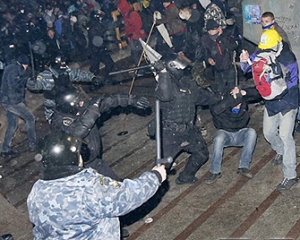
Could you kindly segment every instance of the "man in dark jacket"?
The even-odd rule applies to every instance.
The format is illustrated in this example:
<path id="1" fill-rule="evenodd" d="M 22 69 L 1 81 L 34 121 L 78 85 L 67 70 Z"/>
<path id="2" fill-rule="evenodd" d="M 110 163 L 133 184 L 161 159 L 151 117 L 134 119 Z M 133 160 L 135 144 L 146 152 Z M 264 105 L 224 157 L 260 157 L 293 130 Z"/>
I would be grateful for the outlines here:
<path id="1" fill-rule="evenodd" d="M 162 57 L 164 60 L 156 63 L 155 67 L 159 73 L 158 84 L 155 91 L 156 98 L 160 101 L 160 108 L 162 115 L 162 151 L 165 157 L 170 156 L 174 159 L 182 152 L 187 152 L 191 154 L 184 169 L 176 180 L 177 184 L 195 183 L 198 179 L 194 176 L 203 164 L 207 162 L 209 155 L 206 143 L 202 136 L 200 131 L 194 124 L 196 110 L 195 106 L 200 105 L 209 105 L 215 103 L 222 98 L 203 89 L 196 84 L 195 80 L 190 77 L 190 75 L 184 75 L 184 69 L 187 65 L 175 54 L 167 56 Z M 171 165 L 166 167 L 170 169 Z"/>
<path id="2" fill-rule="evenodd" d="M 82 148 L 81 151 L 85 167 L 91 167 L 95 169 L 100 173 L 110 177 L 116 180 L 120 180 L 110 167 L 101 159 L 102 155 L 102 142 L 99 130 L 96 124 L 96 120 L 101 116 L 101 114 L 111 109 L 119 106 L 123 107 L 132 106 L 141 109 L 145 109 L 150 106 L 147 99 L 143 97 L 138 98 L 132 95 L 125 95 L 117 94 L 104 97 L 100 97 L 90 100 L 85 97 L 80 91 L 73 87 L 70 87 L 63 91 L 57 94 L 56 101 L 56 106 L 52 121 L 50 126 L 52 131 L 64 131 L 81 138 L 85 144 Z"/>
<path id="3" fill-rule="evenodd" d="M 111 22 L 105 15 L 101 10 L 95 11 L 91 21 L 90 20 L 88 33 L 89 39 L 89 48 L 91 52 L 92 56 L 91 61 L 90 71 L 95 74 L 99 74 L 100 70 L 99 69 L 99 65 L 101 61 L 105 66 L 104 72 L 104 76 L 105 80 L 109 80 L 109 73 L 112 69 L 114 65 L 114 62 L 110 55 L 109 51 L 107 49 L 107 44 L 105 34 L 107 34 L 108 29 Z"/>
<path id="4" fill-rule="evenodd" d="M 238 40 L 232 35 L 230 31 L 224 30 L 221 27 L 215 20 L 209 19 L 207 22 L 206 28 L 208 32 L 204 34 L 201 41 L 202 43 L 204 55 L 204 59 L 211 65 L 214 72 L 215 82 L 214 90 L 219 93 L 222 94 L 234 88 L 235 84 L 235 72 L 233 64 L 233 51 L 237 49 L 238 45 Z"/>
<path id="5" fill-rule="evenodd" d="M 178 53 L 184 55 L 194 62 L 198 60 L 198 61 L 202 61 L 202 49 L 201 38 L 203 34 L 204 20 L 204 12 L 200 9 L 194 9 L 187 3 L 180 5 L 180 8 L 179 15 L 181 19 L 186 21 L 186 25 L 185 40 L 183 43 L 182 51 Z"/>
<path id="6" fill-rule="evenodd" d="M 224 148 L 234 146 L 243 147 L 243 149 L 237 173 L 242 175 L 248 178 L 252 178 L 252 174 L 250 172 L 250 163 L 252 159 L 252 155 L 256 144 L 257 135 L 255 129 L 248 127 L 248 125 L 250 118 L 248 111 L 248 105 L 246 96 L 255 98 L 259 98 L 260 96 L 256 89 L 239 90 L 236 86 L 231 92 L 232 96 L 228 95 L 221 101 L 211 106 L 210 109 L 215 127 L 218 129 L 213 140 L 212 161 L 210 171 L 210 175 L 205 182 L 208 184 L 214 183 L 217 179 L 221 178 L 221 167 Z"/>
<path id="7" fill-rule="evenodd" d="M 12 150 L 11 146 L 13 137 L 17 128 L 17 124 L 18 118 L 22 118 L 25 122 L 27 127 L 27 134 L 29 145 L 30 151 L 35 151 L 36 145 L 35 116 L 28 110 L 25 104 L 25 88 L 27 80 L 31 76 L 31 71 L 29 67 L 29 59 L 26 55 L 22 54 L 17 57 L 17 61 L 11 64 L 6 67 L 3 73 L 1 88 L 1 102 L 3 107 L 6 111 L 8 125 L 6 130 L 5 137 L 3 142 L 1 156 L 4 157 L 14 157 L 19 156 L 17 152 Z"/>

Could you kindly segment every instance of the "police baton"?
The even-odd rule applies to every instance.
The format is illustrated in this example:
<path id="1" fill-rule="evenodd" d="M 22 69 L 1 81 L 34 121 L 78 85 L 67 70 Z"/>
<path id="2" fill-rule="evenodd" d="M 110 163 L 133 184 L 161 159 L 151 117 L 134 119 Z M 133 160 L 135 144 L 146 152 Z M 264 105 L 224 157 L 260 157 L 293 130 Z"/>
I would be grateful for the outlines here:
<path id="1" fill-rule="evenodd" d="M 161 130 L 160 121 L 161 123 L 160 114 L 160 103 L 158 99 L 157 99 L 155 103 L 156 103 L 156 139 L 156 150 L 157 154 L 156 159 L 156 165 L 167 164 L 171 164 L 173 161 L 173 157 L 161 158 Z"/>

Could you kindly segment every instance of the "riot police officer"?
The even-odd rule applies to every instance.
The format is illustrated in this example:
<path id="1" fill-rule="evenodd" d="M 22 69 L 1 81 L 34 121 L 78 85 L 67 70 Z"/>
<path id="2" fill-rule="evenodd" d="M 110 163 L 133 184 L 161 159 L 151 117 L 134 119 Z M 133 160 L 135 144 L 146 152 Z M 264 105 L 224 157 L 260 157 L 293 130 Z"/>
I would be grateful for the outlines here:
<path id="1" fill-rule="evenodd" d="M 78 69 L 73 69 L 69 68 L 66 64 L 66 60 L 63 56 L 59 56 L 55 58 L 55 63 L 45 65 L 44 71 L 38 74 L 37 79 L 29 79 L 27 82 L 27 89 L 35 91 L 39 91 L 43 90 L 44 96 L 45 116 L 46 120 L 50 123 L 54 111 L 53 110 L 55 106 L 55 96 L 58 91 L 66 87 L 71 83 L 78 82 L 86 82 L 98 85 L 102 81 L 92 73 L 90 72 Z"/>
<path id="2" fill-rule="evenodd" d="M 189 152 L 190 156 L 184 169 L 176 180 L 177 184 L 195 183 L 198 180 L 195 175 L 202 165 L 208 161 L 209 154 L 206 143 L 202 136 L 200 131 L 194 124 L 196 110 L 195 106 L 200 105 L 209 105 L 215 103 L 222 98 L 209 92 L 198 86 L 193 78 L 185 70 L 187 63 L 176 54 L 169 54 L 162 57 L 164 58 L 153 65 L 157 70 L 159 75 L 158 82 L 155 92 L 156 98 L 160 101 L 160 105 L 162 117 L 162 149 L 164 156 L 170 156 L 174 159 L 182 152 Z"/>
<path id="3" fill-rule="evenodd" d="M 52 131 L 65 131 L 83 139 L 86 145 L 83 146 L 81 152 L 85 166 L 94 168 L 100 173 L 118 180 L 120 180 L 108 165 L 101 159 L 102 155 L 102 143 L 100 133 L 96 124 L 95 123 L 102 113 L 116 107 L 121 106 L 121 107 L 132 106 L 141 109 L 145 109 L 149 107 L 149 101 L 144 97 L 136 97 L 132 95 L 123 95 L 119 94 L 103 97 L 97 97 L 91 100 L 89 99 L 77 89 L 73 87 L 70 87 L 56 95 L 56 107 L 53 116 L 51 126 Z"/>
<path id="4" fill-rule="evenodd" d="M 127 213 L 137 208 L 153 196 L 161 184 L 166 178 L 166 172 L 163 165 L 154 167 L 152 170 L 144 173 L 139 177 L 131 180 L 126 179 L 121 183 L 98 173 L 93 168 L 84 169 L 80 151 L 81 139 L 77 137 L 63 132 L 48 134 L 41 142 L 39 149 L 39 155 L 36 155 L 36 160 L 41 160 L 43 165 L 42 172 L 42 178 L 35 183 L 28 197 L 27 202 L 29 217 L 34 226 L 33 233 L 35 239 L 55 238 L 68 239 L 120 239 L 120 223 L 118 217 Z"/>

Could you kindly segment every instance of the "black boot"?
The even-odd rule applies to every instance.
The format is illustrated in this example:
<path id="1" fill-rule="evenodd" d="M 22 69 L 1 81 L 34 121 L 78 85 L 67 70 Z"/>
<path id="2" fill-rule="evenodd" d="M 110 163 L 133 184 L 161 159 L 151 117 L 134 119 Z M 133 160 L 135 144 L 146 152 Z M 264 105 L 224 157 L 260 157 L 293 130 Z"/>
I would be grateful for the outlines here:
<path id="1" fill-rule="evenodd" d="M 130 235 L 128 230 L 124 228 L 121 228 L 121 239 L 123 239 L 129 237 L 129 235 Z"/>
<path id="2" fill-rule="evenodd" d="M 10 234 L 7 234 L 0 236 L 0 240 L 13 240 L 13 236 Z"/>
<path id="3" fill-rule="evenodd" d="M 179 175 L 179 177 L 175 180 L 176 184 L 180 184 L 178 185 L 185 184 L 192 184 L 198 181 L 198 179 L 195 175 L 202 165 L 197 162 L 194 160 L 190 158 L 187 163 L 184 169 Z"/>

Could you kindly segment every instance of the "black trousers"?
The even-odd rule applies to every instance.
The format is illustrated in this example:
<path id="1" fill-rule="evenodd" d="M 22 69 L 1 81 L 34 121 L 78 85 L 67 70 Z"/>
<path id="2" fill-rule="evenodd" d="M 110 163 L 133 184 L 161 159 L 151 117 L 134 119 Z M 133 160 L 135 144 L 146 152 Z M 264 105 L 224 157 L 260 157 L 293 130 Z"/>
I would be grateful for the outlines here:
<path id="1" fill-rule="evenodd" d="M 185 180 L 192 179 L 195 175 L 198 170 L 208 161 L 209 155 L 208 149 L 205 140 L 204 140 L 200 131 L 196 126 L 191 127 L 185 130 L 180 129 L 180 131 L 173 129 L 169 128 L 163 129 L 162 142 L 162 147 L 163 157 L 171 157 L 175 160 L 178 155 L 183 152 L 186 152 L 191 154 L 186 165 L 184 169 L 180 174 L 180 179 Z M 171 169 L 171 165 L 166 167 Z"/>
<path id="2" fill-rule="evenodd" d="M 99 64 L 102 62 L 105 66 L 105 77 L 107 77 L 109 72 L 111 71 L 114 65 L 114 62 L 111 57 L 108 51 L 104 49 L 99 49 L 98 51 L 94 52 L 93 53 L 91 60 L 90 72 L 95 73 L 99 71 Z"/>

